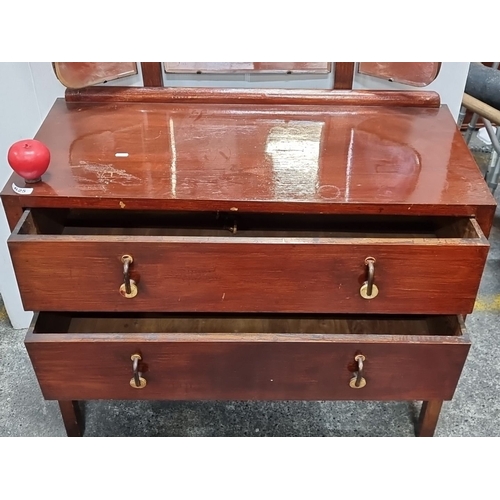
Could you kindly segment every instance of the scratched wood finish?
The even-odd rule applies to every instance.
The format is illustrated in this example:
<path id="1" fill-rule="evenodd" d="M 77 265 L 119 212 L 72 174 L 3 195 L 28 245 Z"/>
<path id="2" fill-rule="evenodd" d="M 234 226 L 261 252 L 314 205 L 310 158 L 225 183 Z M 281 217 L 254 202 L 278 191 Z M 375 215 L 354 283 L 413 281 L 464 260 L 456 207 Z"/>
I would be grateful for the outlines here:
<path id="1" fill-rule="evenodd" d="M 355 63 L 351 62 L 335 62 L 334 77 L 334 89 L 343 90 L 353 89 L 352 88 L 354 73 L 354 69 Z"/>
<path id="2" fill-rule="evenodd" d="M 137 88 L 113 86 L 115 87 L 96 87 L 80 89 L 67 89 L 65 93 L 65 101 L 79 103 L 122 102 L 222 104 L 245 104 L 256 105 L 260 104 L 297 105 L 346 105 L 413 107 L 436 108 L 440 106 L 440 96 L 434 91 L 413 91 L 409 92 L 399 91 L 345 90 L 297 89 L 245 89 L 223 88 Z"/>
<path id="3" fill-rule="evenodd" d="M 45 398 L 51 399 L 131 399 L 214 400 L 284 400 L 375 399 L 379 400 L 448 399 L 452 397 L 469 348 L 469 341 L 462 333 L 458 319 L 448 318 L 441 326 L 449 336 L 405 335 L 406 331 L 435 331 L 435 326 L 423 324 L 436 320 L 419 318 L 398 319 L 394 322 L 372 318 L 352 320 L 338 319 L 317 320 L 316 328 L 309 326 L 308 330 L 320 333 L 279 333 L 288 330 L 286 317 L 269 328 L 270 334 L 244 333 L 256 329 L 250 318 L 247 329 L 244 319 L 233 319 L 233 328 L 237 333 L 215 333 L 196 318 L 184 318 L 191 325 L 187 328 L 202 333 L 164 333 L 168 328 L 182 332 L 182 325 L 167 317 L 146 320 L 147 328 L 135 316 L 69 318 L 68 331 L 76 318 L 76 333 L 50 333 L 50 323 L 38 330 L 36 326 L 27 333 L 26 346 Z M 356 390 L 348 386 L 355 369 L 354 356 L 360 353 L 366 356 L 365 369 L 366 387 Z M 140 368 L 148 384 L 143 390 L 131 388 L 132 368 L 131 356 L 134 352 L 142 355 Z M 369 331 L 371 322 L 377 330 L 391 333 L 376 335 L 352 333 L 336 334 L 335 331 Z M 216 330 L 229 330 L 230 319 L 219 319 L 209 325 Z M 322 333 L 326 327 L 333 325 L 332 333 Z M 117 333 L 99 333 L 110 330 Z M 94 332 L 86 334 L 78 331 Z"/>
<path id="4" fill-rule="evenodd" d="M 162 87 L 163 85 L 162 71 L 160 63 L 156 62 L 141 62 L 141 69 L 144 87 Z"/>
<path id="5" fill-rule="evenodd" d="M 14 173 L 2 192 L 3 199 L 14 196 L 26 207 L 41 206 L 194 210 L 229 210 L 274 212 L 373 213 L 476 215 L 481 218 L 486 232 L 494 212 L 495 202 L 482 178 L 481 174 L 447 109 L 360 107 L 354 113 L 345 111 L 353 108 L 316 106 L 277 106 L 104 103 L 98 106 L 87 104 L 67 104 L 60 99 L 54 106 L 36 137 L 47 144 L 52 154 L 51 167 L 30 196 L 17 196 L 11 184 L 24 185 L 24 181 Z M 116 157 L 115 153 L 128 153 L 127 157 Z"/>
<path id="6" fill-rule="evenodd" d="M 383 226 L 368 236 L 350 229 L 346 236 L 336 232 L 331 236 L 325 231 L 304 232 L 259 230 L 257 236 L 244 236 L 232 237 L 228 231 L 208 231 L 221 236 L 205 236 L 199 228 L 193 231 L 143 227 L 142 234 L 127 229 L 91 229 L 89 234 L 81 234 L 73 228 L 66 234 L 64 224 L 46 234 L 40 226 L 43 218 L 33 219 L 28 210 L 8 242 L 24 306 L 29 310 L 134 311 L 196 311 L 404 313 L 468 313 L 472 311 L 489 246 L 476 222 L 471 220 L 459 227 L 436 229 L 436 237 L 384 234 Z M 132 278 L 138 283 L 139 293 L 134 299 L 125 299 L 118 292 L 123 280 L 123 266 L 120 259 L 125 254 L 133 255 Z M 367 278 L 365 259 L 370 256 L 376 259 L 375 281 L 380 293 L 374 300 L 362 299 L 359 288 Z M 58 266 L 40 265 L 40 256 L 49 255 Z"/>

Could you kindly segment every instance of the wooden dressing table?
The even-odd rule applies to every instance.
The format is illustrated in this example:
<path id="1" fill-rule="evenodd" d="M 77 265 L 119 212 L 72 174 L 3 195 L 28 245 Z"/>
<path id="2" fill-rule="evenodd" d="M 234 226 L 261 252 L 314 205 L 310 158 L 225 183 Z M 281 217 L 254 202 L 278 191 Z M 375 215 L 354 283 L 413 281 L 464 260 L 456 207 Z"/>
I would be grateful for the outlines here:
<path id="1" fill-rule="evenodd" d="M 462 317 L 472 311 L 488 250 L 487 240 L 495 209 L 494 201 L 449 112 L 432 92 L 304 91 L 262 91 L 89 87 L 57 100 L 36 136 L 51 149 L 51 167 L 30 194 L 17 194 L 12 186 L 24 186 L 24 181 L 14 173 L 1 194 L 12 232 L 8 242 L 25 309 L 37 311 L 25 342 L 45 399 L 58 399 L 68 435 L 81 435 L 77 401 L 95 399 L 219 400 L 424 400 L 417 435 L 433 435 L 443 400 L 452 398 L 470 346 Z"/>

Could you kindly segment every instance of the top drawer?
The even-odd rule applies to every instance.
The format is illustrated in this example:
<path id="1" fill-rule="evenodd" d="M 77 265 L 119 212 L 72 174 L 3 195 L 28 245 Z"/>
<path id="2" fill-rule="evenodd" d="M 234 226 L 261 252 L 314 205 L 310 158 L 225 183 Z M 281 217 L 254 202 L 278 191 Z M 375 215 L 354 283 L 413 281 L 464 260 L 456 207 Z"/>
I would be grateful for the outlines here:
<path id="1" fill-rule="evenodd" d="M 488 249 L 488 243 L 475 219 L 435 217 L 370 217 L 329 215 L 247 214 L 214 212 L 198 213 L 32 209 L 24 213 L 8 242 L 25 308 L 30 310 L 101 311 L 283 312 L 421 314 L 466 314 L 472 311 Z M 128 299 L 123 294 L 125 254 L 133 257 L 128 276 L 137 286 L 137 296 Z"/>

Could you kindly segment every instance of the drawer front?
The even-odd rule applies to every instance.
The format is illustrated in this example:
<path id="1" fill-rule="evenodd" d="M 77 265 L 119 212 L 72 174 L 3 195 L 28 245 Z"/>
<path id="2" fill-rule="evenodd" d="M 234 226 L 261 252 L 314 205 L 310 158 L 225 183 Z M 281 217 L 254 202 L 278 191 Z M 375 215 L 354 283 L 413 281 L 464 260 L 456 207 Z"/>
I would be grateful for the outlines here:
<path id="1" fill-rule="evenodd" d="M 195 242 L 184 241 L 170 242 L 123 238 L 119 241 L 10 241 L 9 245 L 24 305 L 27 310 L 68 311 L 175 311 L 357 313 L 417 314 L 421 313 L 438 314 L 468 313 L 472 311 L 487 252 L 487 246 L 398 244 L 358 242 L 351 244 L 307 243 Z M 129 300 L 119 293 L 123 281 L 123 265 L 120 258 L 126 253 L 134 257 L 130 276 L 137 282 L 138 294 Z M 372 256 L 375 260 L 374 282 L 379 294 L 373 299 L 364 299 L 359 292 L 367 277 L 365 258 Z"/>
<path id="2" fill-rule="evenodd" d="M 259 236 L 216 236 L 179 236 L 184 230 L 159 230 L 159 235 L 150 235 L 147 229 L 69 228 L 62 224 L 59 234 L 39 234 L 42 223 L 27 212 L 8 242 L 25 308 L 29 310 L 64 311 L 157 311 L 327 313 L 445 314 L 468 313 L 472 311 L 489 246 L 476 222 L 466 219 L 454 238 L 450 230 L 442 237 L 360 237 L 360 230 L 357 237 L 341 237 L 331 231 L 299 232 L 310 237 L 299 237 L 296 230 L 248 232 Z M 137 285 L 138 294 L 127 299 L 119 292 L 124 280 L 123 255 L 133 256 L 128 275 Z M 362 289 L 369 276 L 368 258 L 373 260 L 373 281 L 377 292 L 362 296 Z M 311 237 L 316 234 L 335 234 L 335 237 Z M 106 233 L 130 231 L 131 235 Z M 197 231 L 212 234 L 217 231 Z M 293 226 L 294 218 L 286 224 Z"/>
<path id="3" fill-rule="evenodd" d="M 470 344 L 462 335 L 452 336 L 364 334 L 284 333 L 207 333 L 199 326 L 200 333 L 37 333 L 29 332 L 25 342 L 44 395 L 47 399 L 153 399 L 188 400 L 363 400 L 407 400 L 452 399 Z M 130 383 L 133 375 L 133 362 L 130 357 L 138 353 L 142 358 L 138 367 L 148 384 L 142 389 L 133 388 Z M 354 358 L 359 353 L 365 357 L 364 368 L 365 387 L 357 389 L 349 385 L 358 366 Z M 125 328 L 134 328 L 134 319 L 126 320 Z"/>

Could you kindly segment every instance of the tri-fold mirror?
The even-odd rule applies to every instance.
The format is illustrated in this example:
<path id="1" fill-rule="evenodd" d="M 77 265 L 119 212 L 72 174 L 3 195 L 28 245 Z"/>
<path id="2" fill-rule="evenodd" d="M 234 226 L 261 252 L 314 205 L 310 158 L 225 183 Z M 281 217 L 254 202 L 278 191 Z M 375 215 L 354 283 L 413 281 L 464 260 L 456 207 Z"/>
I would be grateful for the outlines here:
<path id="1" fill-rule="evenodd" d="M 336 63 L 324 62 L 163 62 L 162 66 L 164 73 L 189 74 L 267 74 L 285 75 L 302 74 L 325 74 L 335 71 Z M 76 89 L 101 84 L 139 73 L 137 63 L 133 62 L 55 62 L 53 65 L 55 73 L 60 82 L 68 88 Z M 361 62 L 356 64 L 358 73 L 393 82 L 401 83 L 417 87 L 425 87 L 434 81 L 439 73 L 441 63 L 437 62 Z"/>

